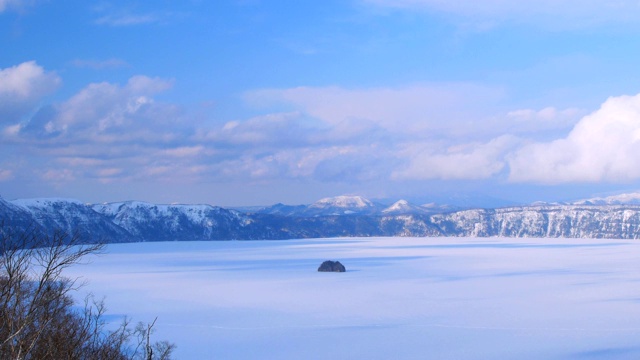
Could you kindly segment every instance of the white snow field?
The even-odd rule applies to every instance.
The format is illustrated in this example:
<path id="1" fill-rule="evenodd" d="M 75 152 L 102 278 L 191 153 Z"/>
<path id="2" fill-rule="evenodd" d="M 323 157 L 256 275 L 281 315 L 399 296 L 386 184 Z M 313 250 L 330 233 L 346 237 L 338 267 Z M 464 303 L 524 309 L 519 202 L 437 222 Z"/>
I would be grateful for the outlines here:
<path id="1" fill-rule="evenodd" d="M 126 313 L 136 321 L 151 321 L 157 316 L 155 340 L 167 339 L 177 344 L 176 358 L 183 359 L 534 359 L 640 359 L 640 242 L 618 240 L 478 238 L 342 238 L 276 241 L 165 242 L 109 245 L 105 254 L 92 258 L 91 263 L 73 267 L 67 276 L 81 276 L 90 283 L 83 290 L 105 297 L 110 320 L 117 321 Z M 339 260 L 347 267 L 347 273 L 318 273 L 317 268 L 323 260 Z"/>

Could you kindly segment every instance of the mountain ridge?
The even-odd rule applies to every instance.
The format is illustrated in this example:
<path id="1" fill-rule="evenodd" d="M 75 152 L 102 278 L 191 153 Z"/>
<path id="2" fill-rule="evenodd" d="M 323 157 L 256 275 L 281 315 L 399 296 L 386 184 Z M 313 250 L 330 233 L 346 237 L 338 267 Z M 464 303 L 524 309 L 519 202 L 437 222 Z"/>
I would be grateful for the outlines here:
<path id="1" fill-rule="evenodd" d="M 204 241 L 223 240 L 275 240 L 299 238 L 389 236 L 412 236 L 533 237 L 604 238 L 635 239 L 640 237 L 640 204 L 611 204 L 601 205 L 589 203 L 553 204 L 538 204 L 488 209 L 471 209 L 444 211 L 436 211 L 400 200 L 388 207 L 360 197 L 342 197 L 334 201 L 330 197 L 310 205 L 291 206 L 280 204 L 246 212 L 209 205 L 155 204 L 137 201 L 97 204 L 87 204 L 71 199 L 25 199 L 9 201 L 0 198 L 0 216 L 4 227 L 16 231 L 31 229 L 39 234 L 50 234 L 54 231 L 64 231 L 70 234 L 75 233 L 89 241 L 116 242 L 196 240 Z"/>

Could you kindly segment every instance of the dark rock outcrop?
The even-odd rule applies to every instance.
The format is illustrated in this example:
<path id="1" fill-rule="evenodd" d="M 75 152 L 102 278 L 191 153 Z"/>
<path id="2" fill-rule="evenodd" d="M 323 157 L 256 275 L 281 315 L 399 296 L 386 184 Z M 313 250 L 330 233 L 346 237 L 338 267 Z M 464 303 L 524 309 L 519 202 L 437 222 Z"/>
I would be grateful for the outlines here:
<path id="1" fill-rule="evenodd" d="M 346 270 L 344 266 L 338 261 L 333 261 L 327 260 L 322 263 L 318 269 L 318 272 L 345 272 Z"/>

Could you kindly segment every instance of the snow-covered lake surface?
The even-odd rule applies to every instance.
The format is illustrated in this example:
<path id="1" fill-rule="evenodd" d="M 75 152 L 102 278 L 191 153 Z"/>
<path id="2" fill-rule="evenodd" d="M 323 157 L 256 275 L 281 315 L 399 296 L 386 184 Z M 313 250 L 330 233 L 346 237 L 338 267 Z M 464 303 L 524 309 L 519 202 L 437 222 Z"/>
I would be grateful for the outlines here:
<path id="1" fill-rule="evenodd" d="M 91 264 L 74 267 L 66 275 L 81 276 L 90 283 L 82 290 L 105 296 L 110 318 L 127 314 L 137 321 L 151 321 L 158 316 L 156 339 L 167 339 L 179 345 L 175 356 L 182 359 L 472 359 L 640 359 L 640 241 L 577 239 L 445 238 L 345 238 L 278 241 L 176 242 L 142 243 L 109 245 L 106 254 L 91 258 Z M 347 273 L 318 273 L 317 268 L 323 260 L 339 260 L 347 267 Z"/>

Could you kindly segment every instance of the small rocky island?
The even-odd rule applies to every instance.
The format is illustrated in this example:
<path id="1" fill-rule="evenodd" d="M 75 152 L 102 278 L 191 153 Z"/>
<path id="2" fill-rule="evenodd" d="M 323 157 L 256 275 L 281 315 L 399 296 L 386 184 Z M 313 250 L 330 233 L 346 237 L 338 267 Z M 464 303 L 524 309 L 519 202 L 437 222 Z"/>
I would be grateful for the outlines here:
<path id="1" fill-rule="evenodd" d="M 322 263 L 318 269 L 318 272 L 345 272 L 346 270 L 344 266 L 338 261 L 333 261 L 327 260 Z"/>

